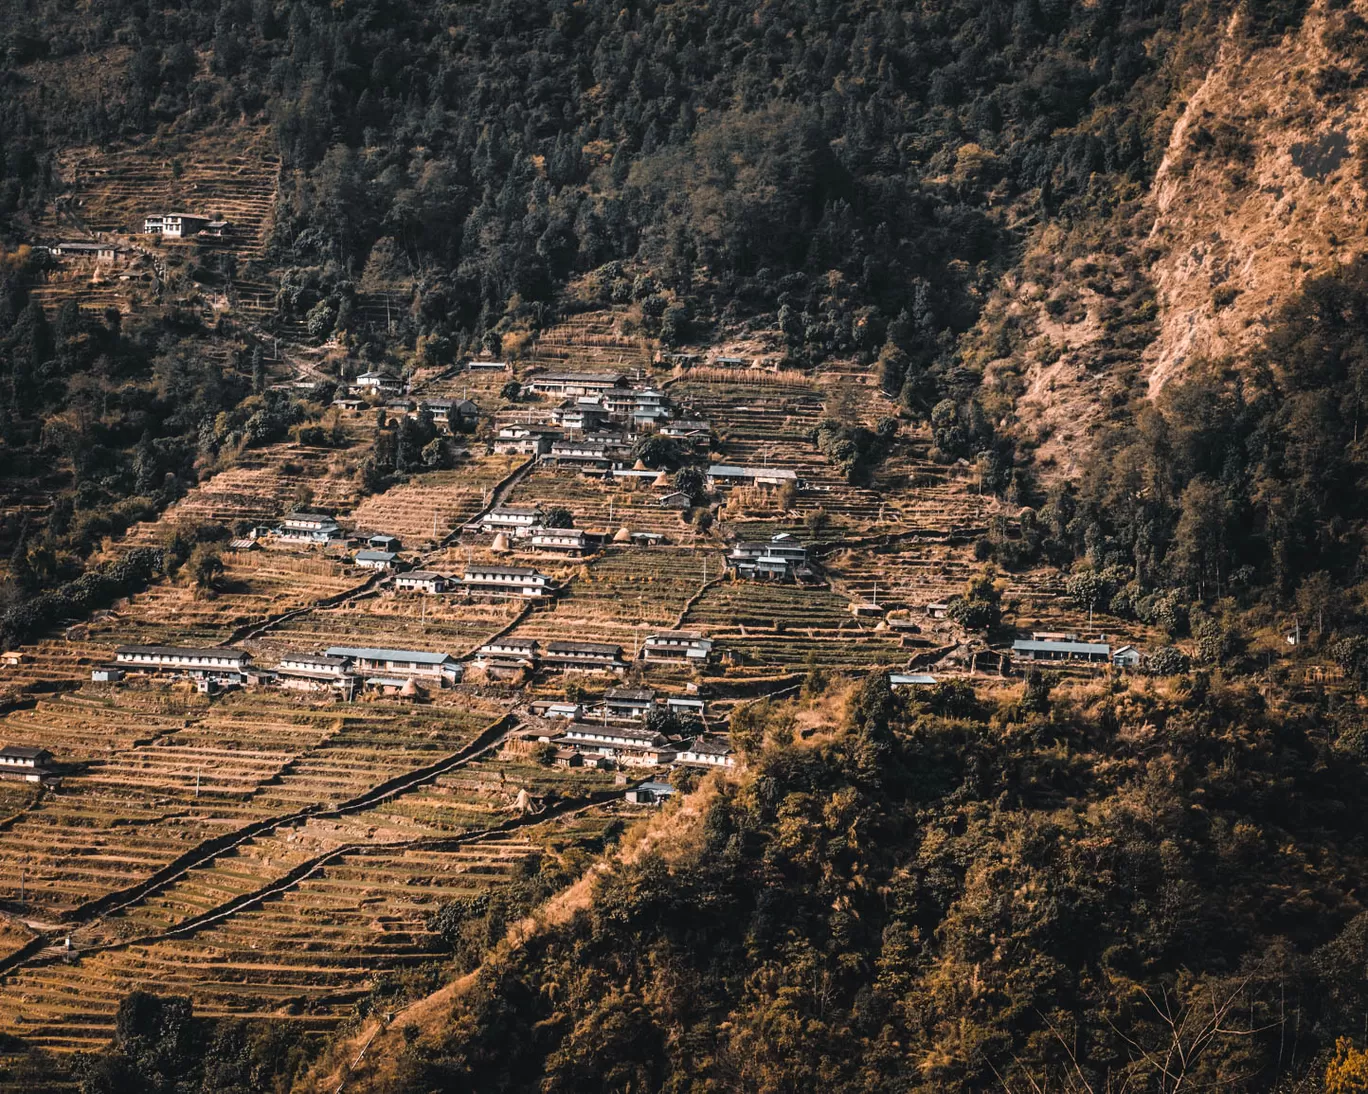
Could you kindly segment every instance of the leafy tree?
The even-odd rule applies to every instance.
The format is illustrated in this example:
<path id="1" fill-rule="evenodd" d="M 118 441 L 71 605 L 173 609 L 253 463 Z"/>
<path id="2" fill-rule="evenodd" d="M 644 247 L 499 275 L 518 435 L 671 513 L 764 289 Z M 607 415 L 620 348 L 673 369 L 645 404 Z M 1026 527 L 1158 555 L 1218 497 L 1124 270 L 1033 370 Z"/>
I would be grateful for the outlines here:
<path id="1" fill-rule="evenodd" d="M 949 616 L 967 630 L 989 632 L 997 628 L 1001 620 L 1001 596 L 990 571 L 969 580 L 964 594 L 950 599 L 948 606 Z"/>
<path id="2" fill-rule="evenodd" d="M 203 590 L 212 590 L 224 572 L 224 565 L 218 551 L 208 544 L 199 544 L 194 548 L 189 560 L 189 573 L 196 588 Z"/>
<path id="3" fill-rule="evenodd" d="M 1162 676 L 1175 675 L 1187 671 L 1189 667 L 1189 659 L 1182 651 L 1169 645 L 1153 651 L 1149 656 L 1147 662 L 1148 669 L 1152 674 Z"/>
<path id="4" fill-rule="evenodd" d="M 633 457 L 640 460 L 649 468 L 671 470 L 681 467 L 689 458 L 687 453 L 674 439 L 653 434 L 640 441 L 633 449 Z"/>
<path id="5" fill-rule="evenodd" d="M 706 496 L 706 478 L 702 469 L 688 465 L 678 470 L 673 477 L 673 486 L 676 491 L 686 494 L 692 503 L 699 504 Z"/>
<path id="6" fill-rule="evenodd" d="M 562 506 L 552 506 L 545 511 L 543 522 L 547 528 L 573 528 L 574 518 L 573 512 L 569 508 Z"/>

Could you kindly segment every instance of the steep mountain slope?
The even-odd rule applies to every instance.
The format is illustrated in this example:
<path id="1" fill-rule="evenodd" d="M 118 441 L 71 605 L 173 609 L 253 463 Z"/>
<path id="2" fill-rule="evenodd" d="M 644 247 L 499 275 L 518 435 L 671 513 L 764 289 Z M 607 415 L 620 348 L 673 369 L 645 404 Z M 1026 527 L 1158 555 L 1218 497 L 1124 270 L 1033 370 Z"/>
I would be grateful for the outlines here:
<path id="1" fill-rule="evenodd" d="M 1363 250 L 1368 209 L 1365 169 L 1368 142 L 1368 4 L 1316 3 L 1298 28 L 1273 45 L 1254 49 L 1247 39 L 1242 15 L 1233 17 L 1216 62 L 1176 123 L 1152 188 L 1154 225 L 1147 242 L 1162 251 L 1151 271 L 1159 301 L 1159 335 L 1144 355 L 1144 375 L 1149 395 L 1182 374 L 1189 361 L 1242 355 L 1265 333 L 1276 308 L 1300 289 L 1305 278 L 1351 260 Z"/>
<path id="2" fill-rule="evenodd" d="M 1269 331 L 1272 319 L 1309 278 L 1350 262 L 1363 250 L 1368 199 L 1363 164 L 1366 137 L 1364 63 L 1368 7 L 1330 2 L 1313 4 L 1299 24 L 1281 34 L 1255 33 L 1248 8 L 1227 19 L 1211 62 L 1167 70 L 1176 92 L 1154 126 L 1154 175 L 1142 185 L 1116 190 L 1117 202 L 1081 219 L 1045 221 L 1036 231 L 1021 263 L 1000 284 L 970 345 L 989 359 L 990 386 L 1007 393 L 1022 439 L 1036 448 L 1046 476 L 1078 474 L 1100 430 L 1131 415 L 1133 399 L 1153 398 L 1169 383 L 1187 378 L 1205 362 L 1230 359 L 1239 367 Z M 1012 329 L 1012 345 L 998 336 L 1004 325 Z"/>

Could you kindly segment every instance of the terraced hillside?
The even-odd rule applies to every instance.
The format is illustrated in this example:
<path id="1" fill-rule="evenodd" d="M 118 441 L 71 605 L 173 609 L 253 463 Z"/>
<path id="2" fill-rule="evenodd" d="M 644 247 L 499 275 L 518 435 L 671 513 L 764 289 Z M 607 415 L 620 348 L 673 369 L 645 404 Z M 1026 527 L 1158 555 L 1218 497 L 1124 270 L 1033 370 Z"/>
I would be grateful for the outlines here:
<path id="1" fill-rule="evenodd" d="M 575 641 L 611 643 L 621 645 L 630 658 L 651 631 L 672 628 L 691 598 L 697 594 L 707 580 L 715 579 L 725 567 L 721 553 L 715 550 L 658 547 L 650 548 L 610 548 L 603 556 L 580 568 L 574 580 L 550 610 L 532 613 L 512 631 L 512 636 L 546 641 Z"/>
<path id="2" fill-rule="evenodd" d="M 599 845 L 624 807 L 580 805 L 613 793 L 611 774 L 556 769 L 491 754 L 373 807 L 275 828 L 214 858 L 111 917 L 73 935 L 74 953 L 66 960 L 37 960 L 0 980 L 0 1031 L 21 1034 L 29 1045 L 63 1052 L 97 1045 L 110 1034 L 116 1004 L 131 988 L 190 994 L 198 1014 L 268 1017 L 314 1032 L 332 1029 L 391 975 L 423 966 L 441 954 L 442 942 L 427 923 L 443 902 L 485 892 L 509 881 L 525 858 Z"/>
<path id="3" fill-rule="evenodd" d="M 165 525 L 197 521 L 273 523 L 308 492 L 313 507 L 340 513 L 352 508 L 359 495 L 354 473 L 364 444 L 369 438 L 368 426 L 354 419 L 345 426 L 353 448 L 331 449 L 281 442 L 245 452 L 230 467 L 199 483 L 157 520 L 133 527 L 123 541 L 130 546 L 155 543 Z"/>
<path id="4" fill-rule="evenodd" d="M 85 692 L 41 702 L 33 709 L 12 713 L 0 721 L 0 735 L 7 743 L 42 744 L 76 769 L 61 786 L 0 832 L 0 892 L 7 901 L 20 900 L 37 914 L 69 913 L 82 904 L 138 882 L 208 840 L 228 835 L 262 819 L 346 801 L 389 779 L 455 753 L 499 713 L 478 703 L 439 709 L 377 703 L 341 708 L 268 692 L 235 693 L 212 703 L 188 691 L 127 687 L 112 693 Z"/>
<path id="5" fill-rule="evenodd" d="M 482 643 L 486 637 L 510 624 L 525 606 L 511 600 L 467 601 L 457 597 L 388 592 L 357 599 L 334 608 L 320 608 L 297 615 L 267 630 L 247 644 L 266 658 L 282 650 L 315 650 L 338 644 L 390 648 L 418 648 L 460 655 Z"/>
<path id="6" fill-rule="evenodd" d="M 118 151 L 73 148 L 59 157 L 58 172 L 67 189 L 61 201 L 61 222 L 53 212 L 52 230 L 74 223 L 96 233 L 141 234 L 146 215 L 163 212 L 189 212 L 228 220 L 233 229 L 227 243 L 245 258 L 263 255 L 273 218 L 279 159 L 269 148 L 269 136 L 235 133 L 218 138 L 204 133 L 183 148 L 142 147 Z"/>
<path id="7" fill-rule="evenodd" d="M 525 461 L 526 457 L 487 455 L 465 461 L 457 469 L 427 473 L 363 500 L 346 518 L 357 529 L 379 531 L 396 536 L 409 548 L 430 548 L 481 511 L 495 487 Z"/>
<path id="8" fill-rule="evenodd" d="M 563 506 L 571 510 L 577 527 L 613 534 L 625 527 L 632 532 L 649 532 L 661 534 L 674 543 L 693 539 L 693 528 L 682 521 L 678 510 L 662 508 L 656 500 L 674 488 L 668 484 L 656 486 L 653 479 L 620 478 L 606 483 L 599 477 L 587 477 L 574 468 L 557 468 L 549 465 L 539 467 L 516 485 L 509 494 L 509 504 L 520 505 Z"/>
<path id="9" fill-rule="evenodd" d="M 590 311 L 572 316 L 543 330 L 533 344 L 526 362 L 527 369 L 562 370 L 615 371 L 630 372 L 650 366 L 652 354 L 648 342 L 639 336 L 622 333 L 622 322 L 629 314 L 626 307 Z"/>
<path id="10" fill-rule="evenodd" d="M 848 599 L 826 588 L 756 583 L 727 580 L 711 586 L 688 611 L 682 623 L 690 629 L 701 630 L 716 639 L 716 650 L 732 675 L 753 676 L 758 670 L 797 671 L 810 665 L 867 670 L 875 666 L 895 666 L 908 659 L 896 638 L 867 621 L 852 619 Z"/>

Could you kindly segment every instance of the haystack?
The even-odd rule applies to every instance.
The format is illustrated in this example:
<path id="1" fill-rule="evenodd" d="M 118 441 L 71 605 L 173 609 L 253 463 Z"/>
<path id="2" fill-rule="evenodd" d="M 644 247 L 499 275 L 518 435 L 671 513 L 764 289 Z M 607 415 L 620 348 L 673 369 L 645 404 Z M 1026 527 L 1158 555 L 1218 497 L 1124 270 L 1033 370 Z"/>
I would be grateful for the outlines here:
<path id="1" fill-rule="evenodd" d="M 491 546 L 491 551 L 501 553 L 505 553 L 509 551 L 509 543 L 506 533 L 500 532 L 495 537 Z"/>
<path id="2" fill-rule="evenodd" d="M 621 544 L 624 543 L 630 543 L 632 538 L 632 534 L 630 530 L 627 526 L 623 526 L 613 535 L 613 542 Z"/>

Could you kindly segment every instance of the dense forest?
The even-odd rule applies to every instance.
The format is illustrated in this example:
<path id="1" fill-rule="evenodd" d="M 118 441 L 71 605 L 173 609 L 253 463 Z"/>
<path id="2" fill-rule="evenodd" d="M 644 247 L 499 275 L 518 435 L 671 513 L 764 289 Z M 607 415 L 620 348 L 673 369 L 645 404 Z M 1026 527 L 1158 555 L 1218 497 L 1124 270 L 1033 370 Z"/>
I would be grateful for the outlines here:
<path id="1" fill-rule="evenodd" d="M 71 6 L 13 1 L 0 8 L 6 62 L 0 114 L 0 230 L 10 251 L 0 269 L 0 421 L 15 487 L 60 492 L 77 514 L 74 543 L 58 521 L 48 543 L 60 578 L 77 577 L 92 537 L 154 511 L 232 446 L 232 429 L 259 414 L 260 372 L 237 333 L 206 330 L 195 316 L 175 312 L 131 324 L 67 314 L 50 332 L 24 297 L 37 259 L 24 250 L 45 210 L 62 194 L 55 158 L 66 147 L 118 148 L 241 127 L 268 132 L 281 162 L 282 185 L 266 267 L 279 282 L 282 312 L 307 323 L 310 335 L 351 334 L 373 360 L 401 344 L 438 364 L 554 318 L 565 283 L 588 273 L 601 301 L 637 301 L 649 331 L 668 343 L 737 329 L 752 321 L 779 328 L 797 365 L 845 354 L 865 363 L 919 417 L 941 406 L 938 433 L 947 460 L 985 454 L 995 490 L 1012 484 L 1013 446 L 976 404 L 977 368 L 960 357 L 956 336 L 972 326 L 996 277 L 1014 263 L 1023 232 L 1041 218 L 1104 216 L 1121 188 L 1148 179 L 1158 159 L 1158 119 L 1168 95 L 1213 47 L 1223 10 L 1200 3 L 967 2 L 903 11 L 872 2 L 754 7 L 724 4 L 383 5 L 255 2 Z M 365 330 L 352 303 L 361 276 L 411 281 L 415 300 L 391 334 Z M 1272 36 L 1301 15 L 1296 5 L 1253 5 L 1244 34 Z M 22 553 L 29 533 L 19 525 L 0 529 L 0 549 Z M 230 340 L 229 367 L 202 365 L 213 342 Z M 97 80 L 69 77 L 93 56 Z M 155 406 L 175 387 L 174 415 Z"/>
<path id="2" fill-rule="evenodd" d="M 1018 698 L 991 709 L 957 684 L 905 704 L 878 678 L 854 690 L 820 736 L 796 743 L 793 705 L 760 705 L 733 730 L 752 750 L 747 778 L 704 799 L 703 814 L 658 853 L 622 863 L 595 880 L 592 904 L 562 927 L 545 930 L 532 944 L 488 962 L 454 1009 L 445 1035 L 408 1053 L 392 1090 L 653 1090 L 1270 1089 L 1299 1077 L 1342 1036 L 1361 1033 L 1368 918 L 1354 892 L 1367 849 L 1354 804 L 1364 792 L 1356 718 L 1274 708 L 1254 691 L 1198 677 L 1183 687 L 1136 694 L 1101 688 L 1053 689 L 1048 679 L 1028 681 Z"/>

